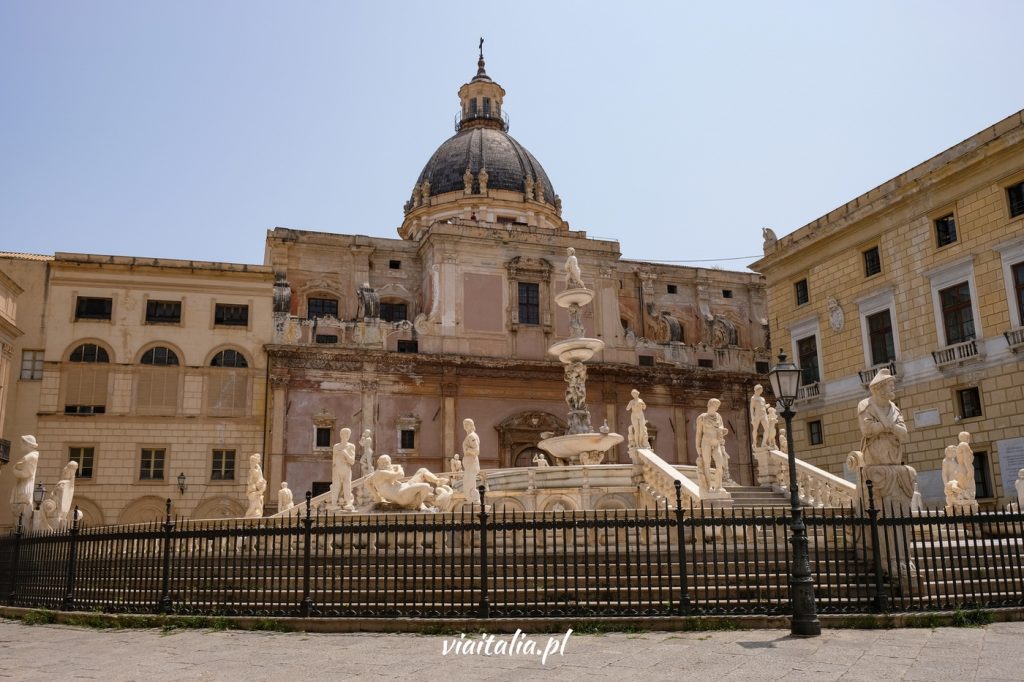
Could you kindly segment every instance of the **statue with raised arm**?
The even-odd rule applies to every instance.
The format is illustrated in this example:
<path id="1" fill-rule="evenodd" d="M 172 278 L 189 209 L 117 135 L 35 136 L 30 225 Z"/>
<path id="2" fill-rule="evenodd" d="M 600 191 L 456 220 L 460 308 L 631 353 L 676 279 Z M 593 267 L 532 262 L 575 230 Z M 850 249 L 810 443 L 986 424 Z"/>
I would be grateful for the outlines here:
<path id="1" fill-rule="evenodd" d="M 566 274 L 565 283 L 566 289 L 584 289 L 585 285 L 582 280 L 577 258 L 573 247 L 568 247 L 567 252 L 568 256 L 565 263 L 564 268 Z"/>
<path id="2" fill-rule="evenodd" d="M 707 411 L 698 416 L 696 421 L 695 434 L 696 448 L 699 454 L 698 470 L 703 470 L 707 483 L 707 490 L 711 492 L 718 492 L 722 490 L 722 486 L 725 475 L 726 460 L 725 453 L 725 438 L 728 433 L 721 415 L 718 411 L 721 401 L 715 397 L 708 401 Z"/>
<path id="3" fill-rule="evenodd" d="M 10 501 L 13 517 L 13 523 L 17 524 L 20 516 L 25 526 L 29 526 L 33 510 L 33 494 L 39 455 L 37 442 L 33 435 L 23 435 L 21 439 L 21 446 L 25 453 L 12 467 L 15 479 L 11 492 Z"/>
<path id="4" fill-rule="evenodd" d="M 480 450 L 480 436 L 476 433 L 474 421 L 467 417 L 463 422 L 464 429 L 466 433 L 463 443 L 463 468 L 464 472 L 463 483 L 463 489 L 466 500 L 472 504 L 480 504 L 481 500 L 477 486 L 477 479 L 480 472 L 480 464 L 479 460 Z"/>
<path id="5" fill-rule="evenodd" d="M 543 453 L 537 452 L 532 459 L 532 463 L 537 467 L 549 467 L 549 463 L 547 459 Z"/>
<path id="6" fill-rule="evenodd" d="M 245 513 L 245 518 L 259 518 L 263 516 L 264 506 L 264 494 L 266 490 L 267 482 L 263 475 L 261 463 L 261 455 L 255 452 L 250 458 L 250 467 L 246 489 L 246 494 L 248 501 L 248 507 Z"/>
<path id="7" fill-rule="evenodd" d="M 365 429 L 360 439 L 359 444 L 362 449 L 362 454 L 360 460 L 362 477 L 373 472 L 373 435 L 371 429 Z"/>
<path id="8" fill-rule="evenodd" d="M 352 430 L 346 427 L 339 431 L 340 441 L 333 446 L 332 452 L 333 456 L 332 483 L 330 494 L 331 506 L 340 507 L 346 511 L 355 511 L 352 489 L 352 468 L 355 463 L 355 445 L 349 442 Z"/>
<path id="9" fill-rule="evenodd" d="M 632 431 L 632 436 L 629 442 L 629 446 L 637 448 L 650 448 L 649 436 L 647 428 L 647 422 L 645 415 L 646 403 L 640 397 L 639 391 L 636 388 L 631 391 L 632 400 L 627 405 L 627 410 L 630 414 L 630 420 Z"/>
<path id="10" fill-rule="evenodd" d="M 753 448 L 764 448 L 768 447 L 767 437 L 769 426 L 767 407 L 766 401 L 762 394 L 764 389 L 760 383 L 754 386 L 754 393 L 750 400 L 750 409 L 751 439 Z M 758 442 L 758 432 L 760 428 L 760 445 Z"/>

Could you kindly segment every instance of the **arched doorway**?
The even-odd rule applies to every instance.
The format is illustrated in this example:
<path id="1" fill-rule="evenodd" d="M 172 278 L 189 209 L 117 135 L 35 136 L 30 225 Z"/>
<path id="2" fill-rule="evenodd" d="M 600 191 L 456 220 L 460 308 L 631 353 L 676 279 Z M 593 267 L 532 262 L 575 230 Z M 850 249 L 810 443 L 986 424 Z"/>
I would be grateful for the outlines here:
<path id="1" fill-rule="evenodd" d="M 532 459 L 538 451 L 536 444 L 550 433 L 556 435 L 564 434 L 567 428 L 564 421 L 549 413 L 538 411 L 526 411 L 509 416 L 494 428 L 499 432 L 500 452 L 500 468 L 534 465 Z M 554 464 L 549 456 L 549 463 Z"/>

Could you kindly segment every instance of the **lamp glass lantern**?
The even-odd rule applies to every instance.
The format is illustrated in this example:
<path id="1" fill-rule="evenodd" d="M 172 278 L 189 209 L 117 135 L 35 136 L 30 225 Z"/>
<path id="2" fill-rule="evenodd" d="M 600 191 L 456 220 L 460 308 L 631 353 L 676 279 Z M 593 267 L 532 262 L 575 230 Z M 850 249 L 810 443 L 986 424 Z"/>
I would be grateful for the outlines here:
<path id="1" fill-rule="evenodd" d="M 769 376 L 773 392 L 778 400 L 786 407 L 791 406 L 795 401 L 799 390 L 801 370 L 793 362 L 788 362 L 785 352 L 780 349 L 777 364 L 769 370 Z"/>
<path id="2" fill-rule="evenodd" d="M 177 478 L 177 483 L 180 493 L 183 495 L 188 488 L 187 483 L 187 477 L 182 471 Z"/>

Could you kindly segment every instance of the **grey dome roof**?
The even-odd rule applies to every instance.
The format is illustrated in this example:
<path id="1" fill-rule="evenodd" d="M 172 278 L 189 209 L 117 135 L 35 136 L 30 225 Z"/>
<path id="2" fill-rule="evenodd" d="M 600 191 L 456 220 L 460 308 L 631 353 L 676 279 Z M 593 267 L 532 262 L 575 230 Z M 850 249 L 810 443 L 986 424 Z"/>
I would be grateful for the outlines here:
<path id="1" fill-rule="evenodd" d="M 425 180 L 430 182 L 430 195 L 434 196 L 448 192 L 464 190 L 464 175 L 467 168 L 476 176 L 482 168 L 486 168 L 488 177 L 488 188 L 514 191 L 524 193 L 526 176 L 530 174 L 544 191 L 544 203 L 555 206 L 555 192 L 546 173 L 536 158 L 511 136 L 499 129 L 487 127 L 475 127 L 462 130 L 447 140 L 436 150 L 419 175 L 416 185 L 421 187 Z"/>

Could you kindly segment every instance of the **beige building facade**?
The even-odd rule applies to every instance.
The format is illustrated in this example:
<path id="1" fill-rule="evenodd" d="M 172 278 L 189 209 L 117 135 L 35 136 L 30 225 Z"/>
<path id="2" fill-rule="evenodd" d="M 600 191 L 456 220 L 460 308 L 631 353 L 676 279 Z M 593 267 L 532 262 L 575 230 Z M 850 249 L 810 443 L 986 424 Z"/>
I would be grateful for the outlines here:
<path id="1" fill-rule="evenodd" d="M 840 474 L 848 453 L 860 447 L 855 406 L 867 393 L 867 384 L 880 367 L 888 367 L 897 378 L 897 400 L 911 430 L 905 457 L 919 471 L 919 486 L 926 501 L 942 499 L 941 463 L 945 446 L 955 444 L 961 430 L 972 434 L 979 499 L 997 503 L 1013 496 L 1013 481 L 1024 464 L 1024 243 L 1024 116 L 1020 111 L 781 239 L 766 231 L 763 258 L 750 266 L 765 276 L 773 343 L 786 351 L 803 370 L 803 384 L 793 436 L 799 457 Z"/>
<path id="2" fill-rule="evenodd" d="M 263 346 L 270 339 L 272 275 L 261 266 L 59 253 L 52 257 L 7 256 L 0 258 L 0 269 L 23 289 L 20 308 L 25 333 L 14 342 L 13 355 L 20 360 L 20 374 L 12 384 L 11 403 L 2 432 L 11 441 L 28 432 L 37 437 L 40 455 L 36 481 L 50 489 L 68 458 L 79 461 L 75 498 L 89 524 L 131 523 L 162 518 L 166 498 L 172 498 L 176 514 L 203 518 L 240 515 L 245 506 L 244 481 L 249 455 L 264 447 L 265 365 Z M 0 526 L 13 523 L 7 504 L 0 507 Z M 11 480 L 0 478 L 0 496 L 6 499 Z M 186 490 L 178 489 L 180 474 Z"/>
<path id="3" fill-rule="evenodd" d="M 12 279 L 0 271 L 0 426 L 4 423 L 11 383 L 14 379 L 15 342 L 24 333 L 17 325 L 17 300 L 24 290 Z M 11 452 L 11 441 L 0 432 L 0 469 L 9 461 Z"/>

